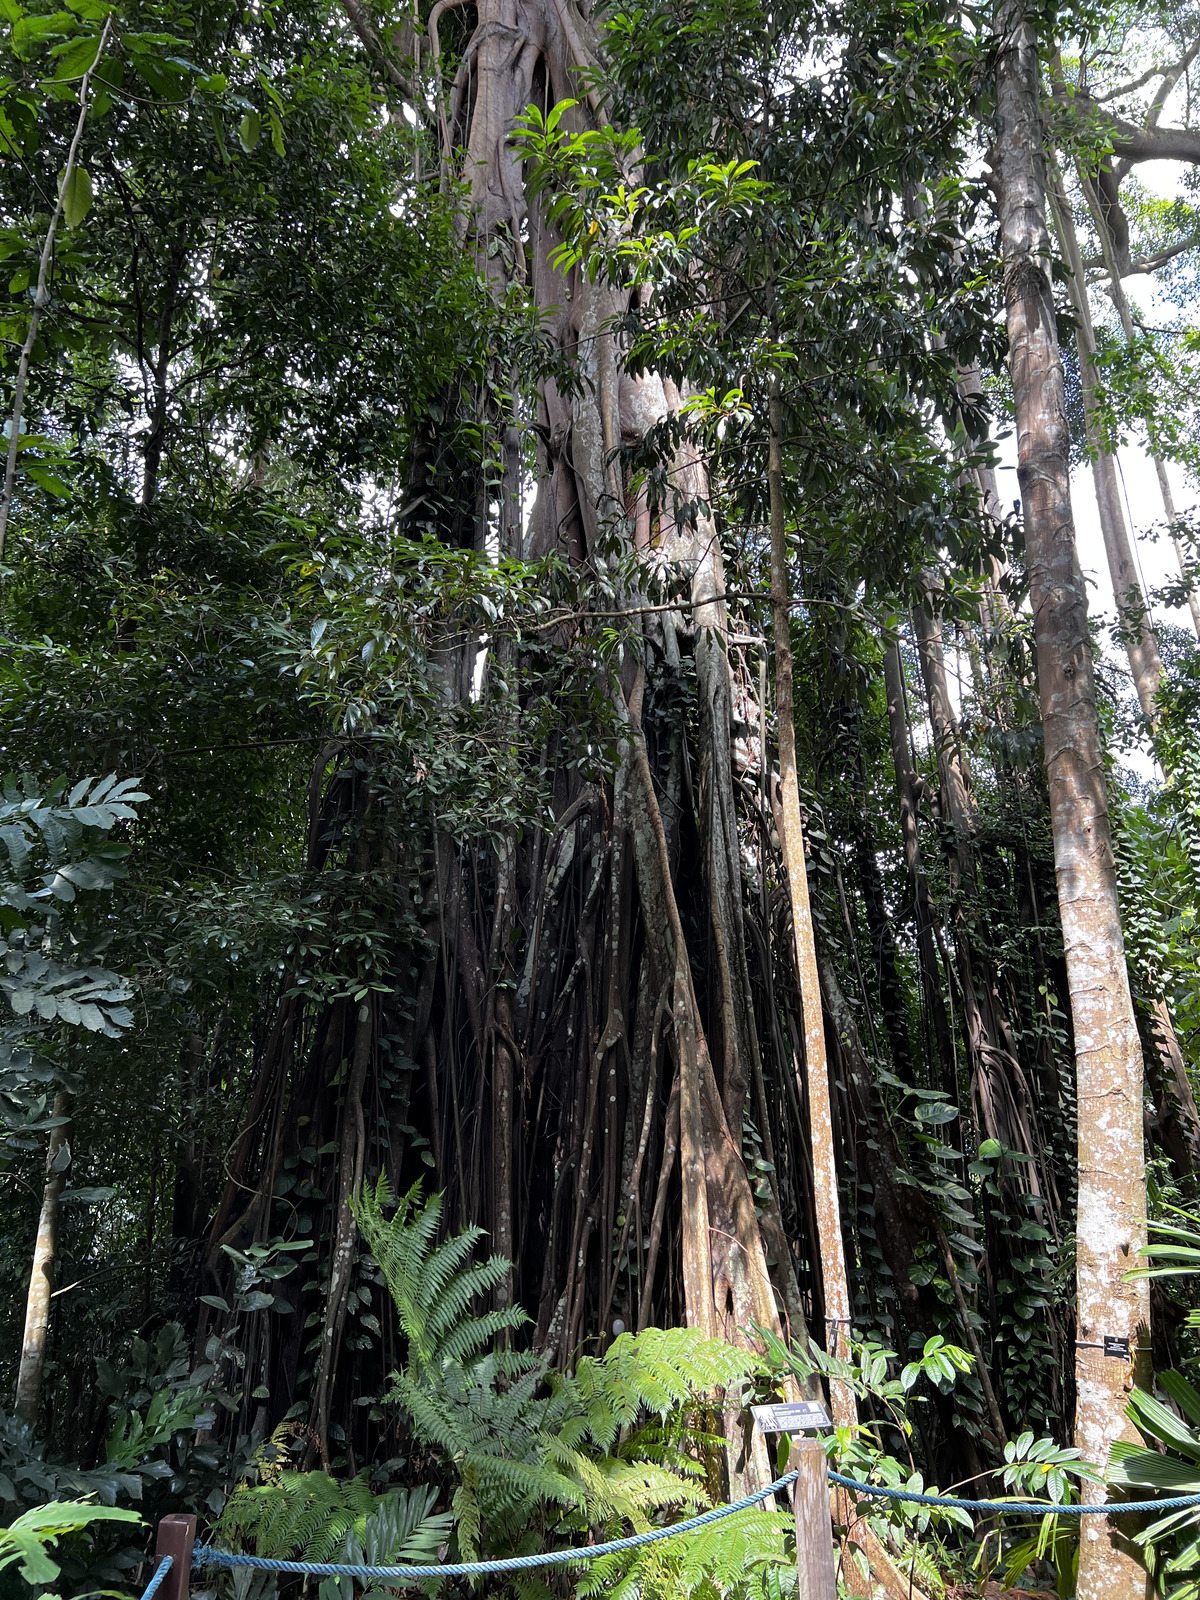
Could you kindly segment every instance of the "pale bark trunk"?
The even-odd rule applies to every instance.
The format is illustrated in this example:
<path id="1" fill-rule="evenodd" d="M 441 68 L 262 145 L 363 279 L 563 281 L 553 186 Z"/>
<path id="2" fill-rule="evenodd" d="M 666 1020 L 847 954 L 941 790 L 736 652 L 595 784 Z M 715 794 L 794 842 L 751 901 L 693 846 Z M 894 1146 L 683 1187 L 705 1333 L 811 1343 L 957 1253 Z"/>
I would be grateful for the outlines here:
<path id="1" fill-rule="evenodd" d="M 1097 231 L 1109 276 L 1111 293 L 1127 343 L 1134 342 L 1136 332 L 1131 310 L 1123 285 L 1106 218 L 1092 184 L 1081 170 L 1080 181 Z M 1193 574 L 1180 541 L 1172 531 L 1171 539 L 1180 573 L 1187 584 L 1187 597 L 1195 633 L 1200 640 L 1200 597 L 1195 586 Z M 1177 516 L 1165 461 L 1157 453 L 1152 454 L 1165 514 L 1169 524 L 1174 524 Z"/>
<path id="2" fill-rule="evenodd" d="M 1114 594 L 1120 636 L 1125 647 L 1134 684 L 1143 715 L 1153 724 L 1163 668 L 1137 566 L 1133 543 L 1122 508 L 1116 460 L 1106 448 L 1096 407 L 1097 374 L 1095 365 L 1096 347 L 1080 250 L 1068 202 L 1052 167 L 1050 196 L 1056 229 L 1070 271 L 1069 286 L 1076 317 L 1076 337 L 1086 429 L 1101 528 Z"/>
<path id="3" fill-rule="evenodd" d="M 1137 1342 L 1139 1326 L 1149 1321 L 1148 1286 L 1125 1278 L 1146 1238 L 1141 1053 L 1130 995 L 1117 896 L 1087 622 L 1086 595 L 1076 555 L 1069 489 L 1068 434 L 1050 278 L 1037 41 L 1020 0 L 1000 0 L 997 10 L 997 131 L 993 162 L 998 191 L 1012 379 L 1018 432 L 1018 471 L 1023 501 L 1059 902 L 1076 1049 L 1078 1132 L 1076 1443 L 1086 1459 L 1104 1466 L 1114 1439 L 1135 1437 L 1124 1411 L 1132 1376 L 1130 1364 L 1088 1347 L 1110 1334 Z M 1114 1539 L 1115 1530 L 1107 1517 L 1082 1518 L 1078 1600 L 1130 1600 L 1145 1593 L 1145 1573 Z M 1103 1487 L 1086 1485 L 1085 1499 L 1102 1499 Z"/>
<path id="4" fill-rule="evenodd" d="M 771 534 L 771 592 L 773 613 L 781 806 L 781 846 L 790 899 L 798 979 L 802 1006 L 816 1220 L 830 1353 L 846 1353 L 850 1324 L 850 1300 L 842 1231 L 821 996 L 808 887 L 795 746 L 793 668 L 790 638 L 790 591 L 782 481 L 782 409 L 776 384 L 769 400 L 769 445 L 768 476 Z M 845 1384 L 830 1385 L 834 1424 L 851 1428 L 858 1421 L 854 1395 Z"/>
<path id="5" fill-rule="evenodd" d="M 60 1200 L 69 1167 L 69 1159 L 59 1164 L 64 1146 L 69 1151 L 70 1123 L 64 1122 L 51 1131 L 46 1166 L 46 1177 L 31 1270 L 14 1406 L 17 1416 L 31 1428 L 36 1424 L 49 1330 L 50 1311 L 60 1212 Z M 61 1091 L 55 1096 L 53 1114 L 57 1118 L 65 1115 L 66 1097 Z"/>
<path id="6" fill-rule="evenodd" d="M 1052 167 L 1051 200 L 1057 230 L 1071 274 L 1071 293 L 1077 319 L 1076 332 L 1083 398 L 1103 535 L 1120 615 L 1122 584 L 1129 601 L 1128 614 L 1120 620 L 1131 671 L 1143 713 L 1153 722 L 1163 668 L 1135 562 L 1134 543 L 1127 529 L 1119 498 L 1116 461 L 1104 448 L 1095 412 L 1095 341 L 1081 255 L 1068 201 L 1056 171 Z M 1168 1152 L 1182 1172 L 1194 1170 L 1200 1145 L 1200 1119 L 1182 1063 L 1182 1057 L 1168 1008 L 1161 999 L 1152 1006 L 1151 1030 L 1159 1067 L 1151 1075 Z M 1108 264 L 1113 295 L 1127 340 L 1132 343 L 1136 330 L 1113 255 L 1105 219 L 1090 182 L 1080 175 Z M 1174 521 L 1175 511 L 1165 464 L 1157 455 L 1154 459 L 1167 520 Z M 1189 589 L 1189 604 L 1200 636 L 1200 604 L 1194 589 Z M 1182 576 L 1189 576 L 1181 545 L 1172 538 Z"/>

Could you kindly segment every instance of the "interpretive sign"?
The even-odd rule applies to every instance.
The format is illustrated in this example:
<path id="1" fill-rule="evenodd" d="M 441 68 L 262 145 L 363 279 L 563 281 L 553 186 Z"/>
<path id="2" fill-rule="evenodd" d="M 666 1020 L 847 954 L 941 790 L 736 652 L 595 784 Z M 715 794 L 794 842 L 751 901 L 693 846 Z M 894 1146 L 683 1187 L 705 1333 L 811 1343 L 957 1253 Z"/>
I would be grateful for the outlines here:
<path id="1" fill-rule="evenodd" d="M 822 1404 L 814 1401 L 757 1405 L 751 1408 L 756 1426 L 764 1433 L 792 1433 L 812 1429 L 828 1428 L 831 1422 Z"/>

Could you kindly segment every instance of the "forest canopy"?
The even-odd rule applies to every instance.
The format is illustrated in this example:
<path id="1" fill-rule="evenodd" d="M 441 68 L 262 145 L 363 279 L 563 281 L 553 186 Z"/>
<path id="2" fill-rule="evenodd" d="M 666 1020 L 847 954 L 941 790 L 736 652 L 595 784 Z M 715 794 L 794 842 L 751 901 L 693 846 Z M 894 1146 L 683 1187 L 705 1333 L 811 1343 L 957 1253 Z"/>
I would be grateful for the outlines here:
<path id="1" fill-rule="evenodd" d="M 975 6 L 931 0 L 313 0 L 234 7 L 221 0 L 0 0 L 0 1194 L 0 1566 L 18 1588 L 140 1594 L 157 1517 L 182 1510 L 224 1551 L 369 1565 L 507 1558 L 646 1531 L 766 1488 L 787 1450 L 749 1425 L 750 1402 L 810 1396 L 828 1407 L 830 1465 L 861 1482 L 1073 1504 L 1200 1493 L 1200 1111 L 1200 515 L 1200 133 L 1193 104 L 1200 19 L 1188 6 Z M 996 1521 L 836 1492 L 829 1533 L 843 1592 L 938 1599 L 1033 1584 L 1087 1600 L 1200 1593 L 1199 1507 L 1169 1518 Z M 782 1494 L 698 1533 L 501 1589 L 776 1600 L 796 1590 L 795 1525 Z M 281 1580 L 247 1570 L 197 1573 L 215 1600 L 268 1600 Z M 1079 532 L 1096 522 L 1109 610 L 1081 568 Z"/>

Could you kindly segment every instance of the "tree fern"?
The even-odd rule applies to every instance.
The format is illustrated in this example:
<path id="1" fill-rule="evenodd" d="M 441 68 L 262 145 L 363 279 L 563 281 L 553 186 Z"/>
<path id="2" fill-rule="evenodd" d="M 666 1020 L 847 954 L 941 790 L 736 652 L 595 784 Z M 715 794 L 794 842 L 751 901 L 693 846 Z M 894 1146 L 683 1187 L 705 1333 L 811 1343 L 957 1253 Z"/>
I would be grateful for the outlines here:
<path id="1" fill-rule="evenodd" d="M 664 1419 L 674 1410 L 695 1405 L 699 1398 L 719 1389 L 740 1391 L 754 1367 L 754 1357 L 721 1341 L 708 1339 L 696 1328 L 648 1329 L 639 1334 L 621 1334 L 602 1358 L 585 1358 L 578 1363 L 575 1373 L 556 1381 L 559 1393 L 573 1414 L 562 1426 L 578 1440 L 588 1435 L 601 1450 L 610 1450 L 621 1430 L 629 1428 L 646 1412 Z"/>

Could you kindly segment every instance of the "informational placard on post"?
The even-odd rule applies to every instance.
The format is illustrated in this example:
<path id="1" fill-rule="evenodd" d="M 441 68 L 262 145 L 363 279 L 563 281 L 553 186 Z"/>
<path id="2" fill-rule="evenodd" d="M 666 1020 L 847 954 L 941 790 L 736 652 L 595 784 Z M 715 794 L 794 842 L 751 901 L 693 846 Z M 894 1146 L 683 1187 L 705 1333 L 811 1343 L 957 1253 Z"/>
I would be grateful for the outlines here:
<path id="1" fill-rule="evenodd" d="M 830 1420 L 822 1405 L 814 1401 L 804 1401 L 758 1405 L 751 1407 L 755 1425 L 764 1433 L 797 1433 L 809 1430 L 830 1428 Z"/>

